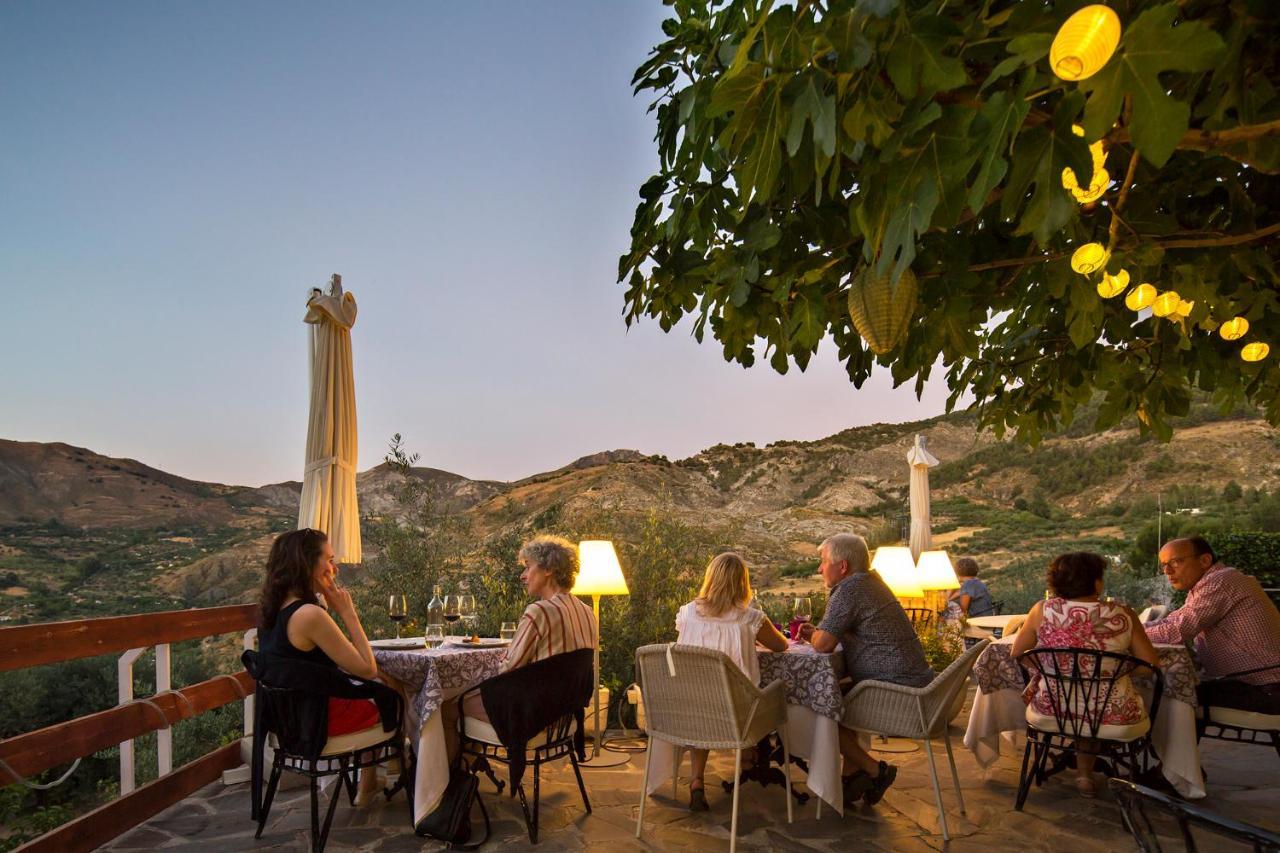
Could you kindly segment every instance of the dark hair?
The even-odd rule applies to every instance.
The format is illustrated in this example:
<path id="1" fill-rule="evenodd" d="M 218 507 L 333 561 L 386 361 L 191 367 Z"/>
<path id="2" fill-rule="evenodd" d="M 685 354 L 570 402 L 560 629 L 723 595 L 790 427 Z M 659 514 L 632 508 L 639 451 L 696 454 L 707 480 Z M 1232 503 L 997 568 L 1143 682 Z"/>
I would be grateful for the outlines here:
<path id="1" fill-rule="evenodd" d="M 979 572 L 979 567 L 977 562 L 974 558 L 968 557 L 961 557 L 955 561 L 955 570 L 957 575 L 961 577 L 977 577 Z"/>
<path id="2" fill-rule="evenodd" d="M 1198 535 L 1184 539 L 1193 547 L 1196 556 L 1209 555 L 1214 563 L 1218 561 L 1213 549 L 1207 540 L 1202 536 Z"/>
<path id="3" fill-rule="evenodd" d="M 268 629 L 273 627 L 284 600 L 292 594 L 310 604 L 318 604 L 319 600 L 312 586 L 312 575 L 317 562 L 323 552 L 323 546 L 327 539 L 326 534 L 318 530 L 306 528 L 284 533 L 277 537 L 273 543 L 266 564 L 266 574 L 261 590 L 259 601 L 259 628 Z"/>
<path id="4" fill-rule="evenodd" d="M 1048 585 L 1057 596 L 1068 599 L 1084 598 L 1096 594 L 1096 584 L 1102 578 L 1107 565 L 1106 559 L 1098 554 L 1090 552 L 1071 552 L 1059 555 L 1053 559 L 1048 569 L 1047 578 Z"/>

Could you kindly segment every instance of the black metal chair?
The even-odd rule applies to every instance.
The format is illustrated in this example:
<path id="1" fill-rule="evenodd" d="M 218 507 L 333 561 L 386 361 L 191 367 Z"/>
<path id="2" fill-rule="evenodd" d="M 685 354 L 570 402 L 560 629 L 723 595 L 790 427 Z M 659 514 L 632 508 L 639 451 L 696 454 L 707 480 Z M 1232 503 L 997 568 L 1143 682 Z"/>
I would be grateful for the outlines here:
<path id="1" fill-rule="evenodd" d="M 1098 754 L 1109 758 L 1135 778 L 1148 769 L 1151 755 L 1150 727 L 1158 712 L 1163 686 L 1163 673 L 1131 655 L 1081 648 L 1034 648 L 1020 656 L 1019 662 L 1046 685 L 1052 713 L 1033 723 L 1029 708 L 1025 747 L 1015 808 L 1022 810 L 1032 782 L 1041 785 L 1052 774 L 1061 771 L 1080 750 L 1078 740 L 1085 739 L 1098 742 Z M 1152 702 L 1143 725 L 1117 726 L 1103 723 L 1116 685 L 1140 668 L 1152 670 L 1155 675 Z M 1051 757 L 1056 759 L 1053 768 L 1048 763 Z"/>
<path id="2" fill-rule="evenodd" d="M 255 704 L 252 818 L 257 821 L 256 839 L 262 836 L 282 773 L 288 772 L 308 778 L 310 785 L 311 849 L 316 853 L 324 850 L 340 793 L 345 789 L 350 803 L 354 806 L 358 773 L 394 758 L 401 760 L 401 781 L 412 779 L 412 770 L 403 747 L 404 706 L 400 694 L 385 685 L 307 662 L 275 659 L 274 665 L 264 665 L 262 661 L 273 656 L 247 651 L 242 657 L 256 684 Z M 332 697 L 374 700 L 380 707 L 393 709 L 390 721 L 384 712 L 379 724 L 364 730 L 329 738 L 317 730 L 317 717 L 307 712 Z M 319 779 L 332 776 L 339 777 L 322 823 L 319 816 Z M 259 800 L 263 773 L 262 752 L 269 744 L 274 754 L 264 796 Z M 412 804 L 412 785 L 399 784 L 385 792 L 388 799 L 402 786 Z M 273 680 L 286 682 L 289 686 L 272 685 Z"/>
<path id="3" fill-rule="evenodd" d="M 1271 745 L 1280 756 L 1280 715 L 1263 713 L 1210 704 L 1198 708 L 1197 727 L 1197 739 L 1207 737 L 1227 741 Z M 1263 672 L 1280 669 L 1280 664 L 1243 671 L 1224 676 L 1223 680 L 1234 679 Z M 1203 681 L 1202 688 L 1212 683 Z"/>
<path id="4" fill-rule="evenodd" d="M 526 744 L 524 763 L 533 767 L 532 805 L 529 801 L 522 780 L 515 784 L 531 843 L 538 843 L 541 765 L 569 757 L 586 812 L 590 814 L 592 810 L 578 762 L 578 750 L 582 743 L 582 734 L 579 730 L 592 679 L 591 656 L 583 651 L 567 653 L 495 676 L 469 689 L 458 697 L 461 752 L 473 773 L 485 773 L 501 794 L 506 784 L 493 772 L 492 761 L 510 766 L 513 757 L 501 740 L 493 724 L 488 721 L 466 716 L 462 706 L 469 694 L 479 691 L 483 696 L 487 690 L 501 691 L 507 695 L 521 695 L 539 688 L 546 689 L 545 675 L 538 670 L 562 657 L 568 660 L 558 662 L 586 669 L 565 682 L 562 706 L 548 719 L 537 720 L 538 734 Z M 585 692 L 577 691 L 577 686 L 586 687 Z"/>
<path id="5" fill-rule="evenodd" d="M 1204 829 L 1215 835 L 1213 849 L 1219 849 L 1218 838 L 1224 836 L 1259 853 L 1273 853 L 1280 850 L 1280 836 L 1262 828 L 1230 819 L 1186 802 L 1125 780 L 1111 778 L 1109 785 L 1120 807 L 1122 823 L 1133 837 L 1140 853 L 1162 853 L 1163 849 L 1160 835 L 1152 818 L 1152 811 L 1170 818 L 1176 825 L 1183 849 L 1189 853 L 1196 853 L 1200 846 L 1193 833 L 1193 827 Z"/>
<path id="6" fill-rule="evenodd" d="M 904 608 L 905 612 L 912 624 L 918 631 L 922 625 L 925 628 L 931 627 L 936 624 L 938 617 L 937 611 L 927 608 L 913 608 Z"/>

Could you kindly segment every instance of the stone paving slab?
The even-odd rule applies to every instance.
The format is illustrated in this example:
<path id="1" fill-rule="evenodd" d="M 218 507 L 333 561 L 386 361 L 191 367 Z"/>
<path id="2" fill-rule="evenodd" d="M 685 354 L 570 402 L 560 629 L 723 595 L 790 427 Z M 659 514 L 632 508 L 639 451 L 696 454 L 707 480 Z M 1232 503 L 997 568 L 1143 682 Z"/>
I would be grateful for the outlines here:
<path id="1" fill-rule="evenodd" d="M 1120 823 L 1118 808 L 1105 794 L 1095 801 L 1082 798 L 1060 776 L 1033 790 L 1022 813 L 1013 810 L 1021 754 L 1006 754 L 985 773 L 960 744 L 967 710 L 951 729 L 967 814 L 959 812 L 941 744 L 935 745 L 952 839 L 944 848 L 924 752 L 884 757 L 900 766 L 898 780 L 878 806 L 849 809 L 842 818 L 825 806 L 821 820 L 815 817 L 815 800 L 795 805 L 795 822 L 787 825 L 783 789 L 749 784 L 741 792 L 738 847 L 742 852 L 784 850 L 790 853 L 843 853 L 850 850 L 966 853 L 996 849 L 1030 853 L 1087 853 L 1135 849 Z M 727 850 L 731 799 L 718 784 L 733 772 L 728 754 L 713 754 L 707 773 L 710 813 L 691 815 L 666 785 L 647 803 L 642 839 L 633 836 L 642 776 L 642 754 L 617 768 L 583 770 L 594 811 L 586 814 L 568 764 L 543 769 L 540 844 L 530 845 L 517 799 L 497 795 L 486 779 L 480 789 L 493 821 L 493 837 L 486 849 L 508 853 L 559 851 Z M 305 789 L 279 791 L 263 838 L 254 840 L 246 784 L 227 787 L 215 783 L 102 848 L 107 850 L 260 851 L 309 851 L 309 795 Z M 1280 759 L 1270 747 L 1205 741 L 1201 746 L 1210 795 L 1201 805 L 1236 819 L 1280 831 Z M 366 853 L 414 853 L 444 849 L 441 843 L 414 836 L 403 793 L 390 800 L 355 809 L 343 798 L 337 807 L 326 850 Z M 803 774 L 797 769 L 793 778 L 801 791 Z M 1209 838 L 1203 849 L 1216 849 Z"/>

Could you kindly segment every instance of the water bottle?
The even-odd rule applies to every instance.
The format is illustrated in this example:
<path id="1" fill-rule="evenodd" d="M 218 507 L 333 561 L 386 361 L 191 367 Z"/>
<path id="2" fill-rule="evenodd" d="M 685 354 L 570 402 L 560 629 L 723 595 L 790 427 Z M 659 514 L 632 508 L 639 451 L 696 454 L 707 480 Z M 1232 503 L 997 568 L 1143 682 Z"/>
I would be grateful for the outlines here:
<path id="1" fill-rule="evenodd" d="M 438 625 L 442 627 L 445 623 L 444 612 L 444 605 L 441 595 L 441 588 L 438 584 L 433 587 L 433 596 L 428 605 L 427 612 L 427 626 L 433 626 Z"/>

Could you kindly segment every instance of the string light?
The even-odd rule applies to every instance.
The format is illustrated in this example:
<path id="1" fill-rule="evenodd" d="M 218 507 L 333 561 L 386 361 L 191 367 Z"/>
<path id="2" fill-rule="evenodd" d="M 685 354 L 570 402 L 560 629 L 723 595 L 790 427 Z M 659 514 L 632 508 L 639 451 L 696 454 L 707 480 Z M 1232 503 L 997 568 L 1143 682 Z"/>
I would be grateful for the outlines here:
<path id="1" fill-rule="evenodd" d="M 1157 290 L 1151 283 L 1142 283 L 1137 286 L 1126 296 L 1125 303 L 1128 308 L 1134 311 L 1140 311 L 1152 305 L 1157 296 Z"/>
<path id="2" fill-rule="evenodd" d="M 1195 304 L 1194 300 L 1180 300 L 1178 305 L 1175 309 L 1173 313 L 1176 317 L 1184 319 L 1188 317 L 1193 309 Z"/>
<path id="3" fill-rule="evenodd" d="M 1229 341 L 1233 341 L 1242 337 L 1248 332 L 1249 324 L 1247 320 L 1242 316 L 1238 316 L 1225 322 L 1220 326 L 1219 331 L 1222 338 Z"/>
<path id="4" fill-rule="evenodd" d="M 1111 179 L 1108 171 L 1104 168 L 1106 157 L 1103 141 L 1099 140 L 1089 146 L 1093 170 L 1092 178 L 1088 187 L 1081 188 L 1074 170 L 1069 167 L 1064 168 L 1062 174 L 1062 186 L 1070 192 L 1079 204 L 1088 204 L 1100 198 L 1109 187 Z M 1072 125 L 1073 135 L 1084 137 L 1084 129 L 1079 125 Z"/>
<path id="5" fill-rule="evenodd" d="M 1049 60 L 1053 72 L 1062 80 L 1075 81 L 1086 79 L 1101 70 L 1108 62 L 1118 46 L 1121 33 L 1121 23 L 1115 12 L 1106 6 L 1090 5 L 1079 10 L 1068 18 L 1062 25 L 1051 44 Z"/>
<path id="6" fill-rule="evenodd" d="M 1071 267 L 1075 272 L 1086 275 L 1102 270 L 1105 266 L 1109 258 L 1109 252 L 1098 242 L 1081 245 L 1073 254 L 1071 260 Z"/>
<path id="7" fill-rule="evenodd" d="M 1177 291 L 1166 291 L 1155 298 L 1151 306 L 1153 314 L 1158 317 L 1166 317 L 1174 314 L 1177 310 L 1182 300 Z"/>
<path id="8" fill-rule="evenodd" d="M 1257 362 L 1266 358 L 1269 353 L 1269 345 L 1262 342 L 1251 342 L 1243 347 L 1241 353 L 1242 359 L 1247 362 Z"/>
<path id="9" fill-rule="evenodd" d="M 1097 291 L 1102 298 L 1109 299 L 1119 295 L 1127 289 L 1130 281 L 1129 273 L 1122 269 L 1114 276 L 1105 272 L 1102 279 L 1097 286 Z"/>

